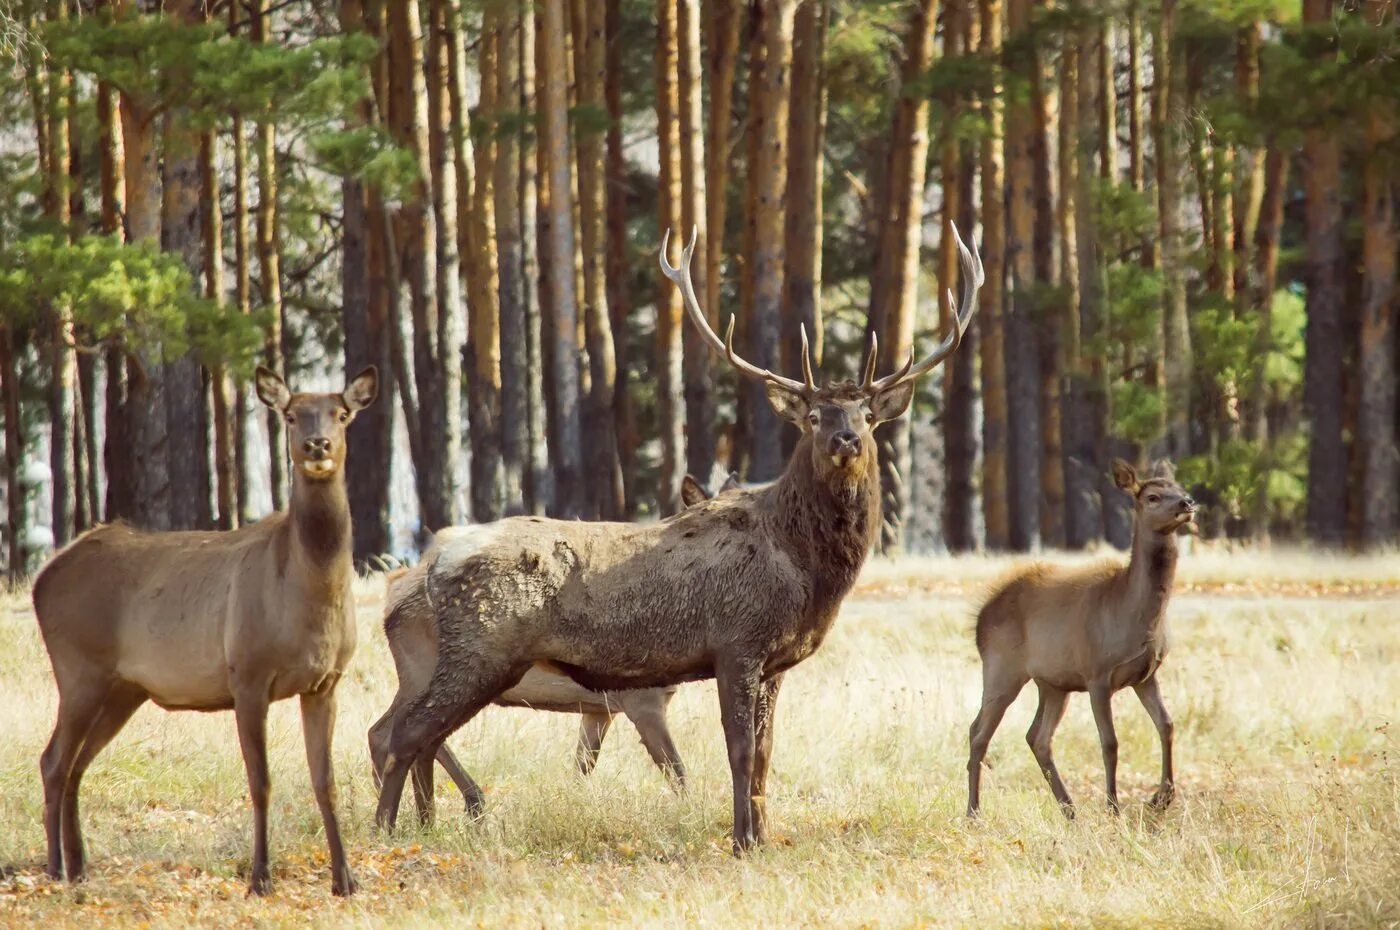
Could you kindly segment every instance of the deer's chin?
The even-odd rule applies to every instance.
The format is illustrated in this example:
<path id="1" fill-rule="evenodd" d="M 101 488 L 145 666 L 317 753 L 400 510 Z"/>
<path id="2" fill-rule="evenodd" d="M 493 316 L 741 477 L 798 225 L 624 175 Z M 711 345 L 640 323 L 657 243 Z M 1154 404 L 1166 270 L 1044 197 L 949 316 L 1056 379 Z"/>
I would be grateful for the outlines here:
<path id="1" fill-rule="evenodd" d="M 338 464 L 332 459 L 321 459 L 319 460 L 306 460 L 301 463 L 301 469 L 304 475 L 313 480 L 327 480 L 335 476 L 338 470 Z"/>

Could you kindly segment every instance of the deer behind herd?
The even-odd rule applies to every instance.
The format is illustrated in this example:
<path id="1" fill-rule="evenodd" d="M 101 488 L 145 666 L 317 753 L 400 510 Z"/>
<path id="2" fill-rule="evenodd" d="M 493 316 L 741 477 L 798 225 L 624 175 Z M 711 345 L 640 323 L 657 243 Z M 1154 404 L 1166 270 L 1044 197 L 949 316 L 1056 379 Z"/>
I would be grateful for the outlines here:
<path id="1" fill-rule="evenodd" d="M 763 844 L 776 703 L 785 673 L 821 647 L 877 536 L 880 474 L 872 430 L 908 409 L 916 381 L 956 351 L 977 305 L 982 261 L 958 239 L 962 293 L 944 341 L 925 357 L 878 378 L 873 335 L 861 380 L 817 384 L 803 330 L 802 380 L 790 379 L 747 362 L 734 351 L 732 318 L 723 339 L 712 330 L 690 282 L 691 240 L 678 267 L 660 257 L 703 341 L 745 378 L 761 383 L 776 414 L 801 433 L 783 475 L 767 487 L 739 488 L 733 478 L 713 496 L 689 479 L 682 513 L 655 524 L 594 523 L 523 517 L 440 531 L 420 564 L 387 579 L 384 626 L 399 678 L 399 693 L 370 731 L 371 758 L 380 789 L 375 822 L 392 831 L 404 785 L 411 773 L 421 819 L 432 819 L 434 763 L 443 764 L 475 814 L 483 805 L 481 790 L 443 742 L 491 702 L 581 714 L 577 767 L 590 771 L 615 713 L 628 715 L 660 769 L 679 787 L 686 773 L 666 723 L 666 706 L 680 683 L 715 678 L 732 781 L 735 854 Z M 79 881 L 85 873 L 77 788 L 88 765 L 147 699 L 170 710 L 234 710 L 253 803 L 255 832 L 249 893 L 268 892 L 266 715 L 270 701 L 299 697 L 313 787 L 326 832 L 335 895 L 356 890 L 340 836 L 331 754 L 336 687 L 355 647 L 348 501 L 344 477 L 345 429 L 377 395 L 377 373 L 369 368 L 336 394 L 293 393 L 270 370 L 258 370 L 257 396 L 286 419 L 295 481 L 289 510 L 231 532 L 148 533 L 118 523 L 90 531 L 55 556 L 36 579 L 32 597 L 59 691 L 58 721 L 41 761 L 49 875 Z M 1164 613 L 1176 560 L 1174 532 L 1193 517 L 1194 504 L 1166 473 L 1141 480 L 1127 464 L 1115 463 L 1117 483 L 1136 500 L 1137 527 L 1129 566 L 1070 572 L 1042 567 L 1025 568 L 994 593 L 977 618 L 976 639 L 984 670 L 984 702 L 971 731 L 968 814 L 977 814 L 981 762 L 1001 716 L 1028 680 L 1040 688 L 1040 705 L 1028 739 L 1059 803 L 1073 811 L 1049 751 L 1070 691 L 1089 691 L 1103 746 L 1109 803 L 1116 808 L 1116 745 L 1108 698 L 1121 687 L 1134 686 L 1162 736 L 1163 774 L 1154 803 L 1163 807 L 1172 797 L 1171 726 L 1154 678 L 1165 652 Z"/>

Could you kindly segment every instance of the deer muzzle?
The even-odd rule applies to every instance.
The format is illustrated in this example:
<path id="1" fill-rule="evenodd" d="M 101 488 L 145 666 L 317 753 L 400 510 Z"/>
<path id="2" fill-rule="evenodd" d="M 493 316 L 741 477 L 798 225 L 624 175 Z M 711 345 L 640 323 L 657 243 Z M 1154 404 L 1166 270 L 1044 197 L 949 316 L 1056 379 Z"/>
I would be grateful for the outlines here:
<path id="1" fill-rule="evenodd" d="M 850 430 L 842 430 L 832 435 L 829 444 L 829 452 L 833 465 L 839 468 L 847 467 L 861 456 L 862 446 L 860 437 Z"/>

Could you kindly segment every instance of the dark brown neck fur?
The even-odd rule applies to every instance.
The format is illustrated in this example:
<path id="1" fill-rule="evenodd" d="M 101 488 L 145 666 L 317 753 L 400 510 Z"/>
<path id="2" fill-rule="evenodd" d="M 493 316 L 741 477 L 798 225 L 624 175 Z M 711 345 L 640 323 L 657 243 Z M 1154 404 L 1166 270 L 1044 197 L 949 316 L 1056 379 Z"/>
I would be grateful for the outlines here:
<path id="1" fill-rule="evenodd" d="M 1127 570 L 1127 589 L 1131 604 L 1150 617 L 1160 615 L 1164 610 L 1173 586 L 1179 551 L 1175 533 L 1160 533 L 1144 526 L 1139 518 L 1136 524 L 1130 561 Z"/>
<path id="2" fill-rule="evenodd" d="M 875 540 L 879 525 L 878 466 L 873 450 L 865 458 L 864 469 L 853 486 L 836 486 L 817 473 L 813 461 L 811 435 L 805 435 L 792 454 L 784 474 L 765 493 L 775 534 L 788 553 L 807 570 L 812 580 L 813 605 L 820 609 L 838 603 L 851 588 Z"/>
<path id="3" fill-rule="evenodd" d="M 351 544 L 351 526 L 349 505 L 343 472 L 329 481 L 312 481 L 299 474 L 294 477 L 288 516 L 288 523 L 296 543 L 313 565 L 330 566 L 339 559 L 349 559 Z"/>

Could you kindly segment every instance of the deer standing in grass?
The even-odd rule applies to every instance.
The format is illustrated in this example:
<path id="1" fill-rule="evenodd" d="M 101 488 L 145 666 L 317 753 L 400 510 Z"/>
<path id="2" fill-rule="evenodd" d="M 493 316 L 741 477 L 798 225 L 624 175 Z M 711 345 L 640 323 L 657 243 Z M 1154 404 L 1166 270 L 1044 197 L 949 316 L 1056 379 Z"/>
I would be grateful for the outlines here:
<path id="1" fill-rule="evenodd" d="M 1111 695 L 1132 685 L 1159 733 L 1162 753 L 1161 782 L 1150 803 L 1163 810 L 1173 798 L 1172 723 L 1161 698 L 1156 674 L 1167 651 L 1166 614 L 1178 557 L 1176 533 L 1195 518 L 1195 502 L 1174 479 L 1169 466 L 1161 463 L 1156 474 L 1143 481 L 1126 461 L 1113 462 L 1115 483 L 1135 499 L 1135 526 L 1129 565 L 1110 563 L 1074 569 L 1035 564 L 1024 568 L 994 592 L 977 616 L 976 641 L 983 665 L 983 703 L 970 731 L 968 816 L 978 813 L 981 766 L 990 741 L 1005 712 L 1028 681 L 1036 681 L 1040 703 L 1026 738 L 1054 796 L 1068 816 L 1073 817 L 1073 803 L 1056 768 L 1050 746 L 1071 692 L 1088 691 L 1102 746 L 1109 807 L 1118 811 L 1116 775 L 1118 745 L 1111 710 Z"/>
<path id="2" fill-rule="evenodd" d="M 667 724 L 667 708 L 676 691 L 675 686 L 605 693 L 585 689 L 568 677 L 541 666 L 533 666 L 517 685 L 494 700 L 499 705 L 582 715 L 574 761 L 581 774 L 590 775 L 596 765 L 604 739 L 619 711 L 634 724 L 648 753 L 666 777 L 679 787 L 684 787 L 686 771 Z M 395 570 L 387 576 L 385 604 L 398 607 L 386 613 L 385 633 L 396 667 L 398 689 L 391 705 L 369 730 L 370 755 L 376 779 L 382 779 L 391 723 L 398 708 L 423 690 L 429 684 L 437 658 L 437 629 L 432 606 L 425 601 L 426 588 L 417 578 L 438 555 L 430 550 L 416 568 Z M 484 794 L 444 742 L 435 757 L 462 794 L 469 814 L 477 817 L 484 807 Z M 414 795 L 421 823 L 431 823 L 434 818 L 434 799 L 431 763 L 420 759 L 413 771 Z M 714 496 L 694 477 L 688 473 L 682 481 L 681 496 L 687 508 Z M 741 487 L 732 473 L 715 493 L 720 494 Z M 437 535 L 439 545 L 449 540 L 455 533 L 446 529 Z"/>
<path id="3" fill-rule="evenodd" d="M 688 315 L 706 342 L 742 375 L 762 382 L 775 413 L 803 433 L 781 478 L 761 491 L 723 494 L 657 524 L 646 525 L 512 518 L 440 541 L 436 558 L 421 577 L 422 598 L 434 605 L 439 655 L 427 688 L 393 714 L 377 814 L 380 828 L 393 829 L 409 768 L 431 762 L 446 737 L 516 683 L 537 663 L 551 667 L 591 690 L 627 690 L 716 678 L 733 785 L 734 849 L 737 854 L 765 840 L 764 796 L 773 740 L 773 714 L 783 674 L 821 646 L 875 539 L 879 528 L 879 473 L 872 428 L 905 412 L 916 380 L 954 352 L 975 308 L 982 263 L 959 241 L 963 295 L 948 335 L 930 355 L 877 380 L 873 339 L 863 381 L 816 386 L 804 334 L 803 381 L 785 378 L 743 360 L 732 347 L 733 320 L 723 340 L 712 330 L 693 290 L 687 269 L 696 245 L 693 237 L 678 268 L 669 264 L 662 244 L 662 270 L 682 290 Z"/>
<path id="4" fill-rule="evenodd" d="M 249 891 L 262 896 L 271 889 L 267 844 L 268 774 L 265 719 L 270 702 L 299 696 L 311 779 L 327 836 L 334 894 L 349 895 L 356 889 L 338 828 L 331 750 L 336 686 L 355 648 L 350 517 L 344 477 L 346 426 L 377 397 L 377 372 L 371 367 L 353 379 L 342 393 L 292 393 L 275 373 L 259 367 L 255 383 L 260 400 L 285 417 L 294 475 L 290 509 L 229 532 L 145 532 L 120 523 L 94 528 L 53 557 L 34 582 L 33 601 L 60 695 L 57 724 L 42 759 L 49 876 L 81 880 L 85 867 L 77 800 L 80 780 L 88 765 L 148 699 L 168 710 L 234 710 L 254 812 L 254 842 Z"/>

